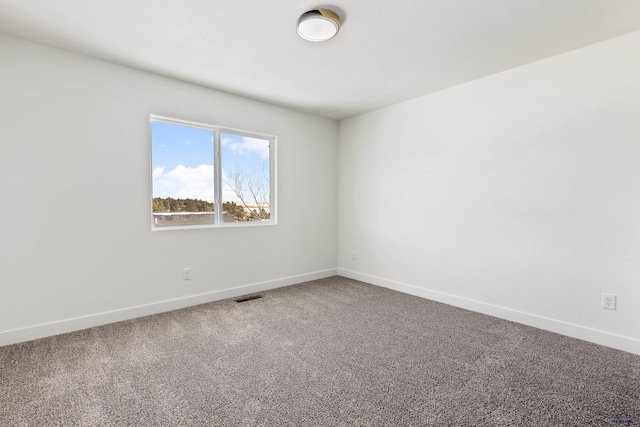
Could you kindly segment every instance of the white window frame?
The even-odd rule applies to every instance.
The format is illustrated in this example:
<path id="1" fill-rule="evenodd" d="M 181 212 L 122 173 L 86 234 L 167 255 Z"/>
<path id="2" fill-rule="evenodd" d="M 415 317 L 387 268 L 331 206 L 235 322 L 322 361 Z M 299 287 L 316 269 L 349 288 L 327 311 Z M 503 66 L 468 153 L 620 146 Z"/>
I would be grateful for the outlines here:
<path id="1" fill-rule="evenodd" d="M 167 231 L 217 228 L 262 226 L 277 225 L 277 142 L 277 136 L 220 126 L 186 120 L 151 114 L 149 118 L 150 166 L 150 198 L 151 226 L 152 231 Z M 212 131 L 214 136 L 214 223 L 201 225 L 155 227 L 153 212 L 153 168 L 152 164 L 153 144 L 151 128 L 153 122 L 159 122 L 176 125 L 193 127 Z M 222 177 L 221 134 L 230 134 L 252 138 L 269 140 L 269 220 L 251 221 L 223 222 L 223 202 L 222 198 L 223 188 Z"/>

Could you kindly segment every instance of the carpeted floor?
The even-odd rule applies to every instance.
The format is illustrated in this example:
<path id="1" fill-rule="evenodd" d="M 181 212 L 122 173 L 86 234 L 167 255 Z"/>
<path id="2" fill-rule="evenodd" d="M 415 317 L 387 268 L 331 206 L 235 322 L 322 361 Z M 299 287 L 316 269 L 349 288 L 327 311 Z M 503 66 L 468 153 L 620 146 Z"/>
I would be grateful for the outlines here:
<path id="1" fill-rule="evenodd" d="M 229 300 L 0 348 L 0 426 L 281 426 L 543 426 L 640 425 L 640 356 L 622 352 L 340 277 L 334 277 L 261 293 L 262 298 L 239 303 Z"/>

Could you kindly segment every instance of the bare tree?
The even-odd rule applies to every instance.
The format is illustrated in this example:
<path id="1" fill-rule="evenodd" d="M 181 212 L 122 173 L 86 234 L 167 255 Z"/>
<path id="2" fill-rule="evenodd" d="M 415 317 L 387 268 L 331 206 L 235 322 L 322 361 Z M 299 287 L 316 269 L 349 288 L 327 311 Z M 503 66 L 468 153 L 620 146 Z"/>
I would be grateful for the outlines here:
<path id="1" fill-rule="evenodd" d="M 270 218 L 269 192 L 270 192 L 268 175 L 263 171 L 263 177 L 254 175 L 248 176 L 243 170 L 235 169 L 228 176 L 224 181 L 240 201 L 242 205 L 248 213 L 248 220 L 264 220 Z"/>

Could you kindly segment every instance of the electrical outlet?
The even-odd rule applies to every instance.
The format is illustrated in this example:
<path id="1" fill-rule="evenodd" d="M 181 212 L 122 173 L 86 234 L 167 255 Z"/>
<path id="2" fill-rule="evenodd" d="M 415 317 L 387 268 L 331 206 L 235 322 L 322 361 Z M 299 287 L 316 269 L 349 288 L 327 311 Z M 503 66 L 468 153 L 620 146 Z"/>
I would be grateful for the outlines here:
<path id="1" fill-rule="evenodd" d="M 617 309 L 616 308 L 616 296 L 615 294 L 603 293 L 602 296 L 602 308 L 613 310 Z"/>
<path id="2" fill-rule="evenodd" d="M 184 268 L 183 271 L 183 280 L 191 280 L 191 268 Z"/>
<path id="3" fill-rule="evenodd" d="M 356 260 L 357 258 L 356 252 L 354 249 L 352 252 L 352 256 L 351 258 L 352 260 Z"/>

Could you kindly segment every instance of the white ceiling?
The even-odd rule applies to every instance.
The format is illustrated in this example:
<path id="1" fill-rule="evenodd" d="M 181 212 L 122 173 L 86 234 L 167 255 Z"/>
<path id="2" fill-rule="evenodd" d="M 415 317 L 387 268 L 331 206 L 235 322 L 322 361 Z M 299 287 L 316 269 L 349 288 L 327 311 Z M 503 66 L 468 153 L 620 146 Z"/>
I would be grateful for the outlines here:
<path id="1" fill-rule="evenodd" d="M 640 0 L 335 0 L 333 5 L 304 0 L 0 0 L 0 32 L 229 92 L 333 118 L 339 119 L 453 86 L 640 29 Z M 295 26 L 300 14 L 320 6 L 329 6 L 343 17 L 343 26 L 337 37 L 325 43 L 311 43 L 298 38 Z"/>

